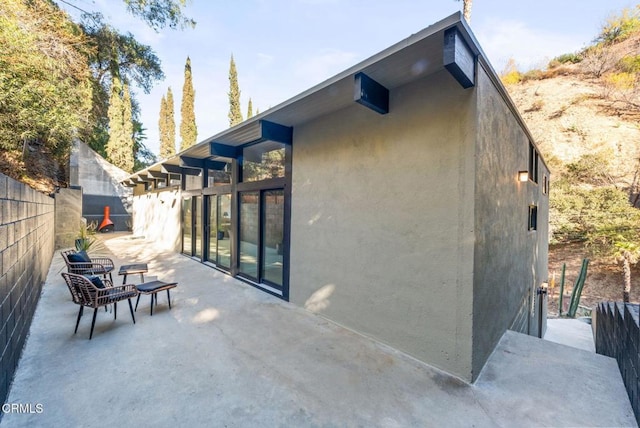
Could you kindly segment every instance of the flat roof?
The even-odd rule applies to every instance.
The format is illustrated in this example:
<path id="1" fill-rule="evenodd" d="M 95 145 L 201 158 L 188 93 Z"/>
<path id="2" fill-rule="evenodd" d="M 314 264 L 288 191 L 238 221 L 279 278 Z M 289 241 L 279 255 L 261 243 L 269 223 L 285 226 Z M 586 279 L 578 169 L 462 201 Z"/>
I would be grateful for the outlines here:
<path id="1" fill-rule="evenodd" d="M 149 171 L 161 171 L 163 165 L 182 166 L 181 157 L 215 160 L 216 156 L 211 156 L 210 143 L 214 142 L 230 146 L 238 146 L 261 139 L 261 122 L 266 121 L 289 127 L 293 127 L 354 104 L 354 78 L 356 74 L 362 72 L 391 91 L 394 89 L 444 69 L 443 59 L 444 31 L 455 26 L 469 48 L 487 70 L 494 83 L 529 137 L 532 142 L 532 137 L 513 102 L 489 62 L 460 12 L 456 12 L 361 62 L 284 102 L 221 132 L 209 137 L 171 157 L 130 175 L 125 181 L 145 178 Z"/>

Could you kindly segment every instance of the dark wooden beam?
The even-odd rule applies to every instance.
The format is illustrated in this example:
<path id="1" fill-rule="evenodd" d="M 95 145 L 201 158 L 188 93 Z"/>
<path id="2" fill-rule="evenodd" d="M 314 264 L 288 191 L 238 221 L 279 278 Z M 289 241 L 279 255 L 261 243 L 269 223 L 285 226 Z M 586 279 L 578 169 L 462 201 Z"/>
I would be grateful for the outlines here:
<path id="1" fill-rule="evenodd" d="M 162 172 L 167 173 L 186 175 L 199 175 L 201 171 L 199 168 L 184 167 L 177 165 L 166 164 L 162 164 L 161 168 Z"/>
<path id="2" fill-rule="evenodd" d="M 168 173 L 165 173 L 157 171 L 148 171 L 147 174 L 151 177 L 155 178 L 156 179 L 165 179 L 165 181 L 168 177 Z"/>
<path id="3" fill-rule="evenodd" d="M 210 142 L 210 154 L 213 156 L 218 156 L 235 159 L 238 155 L 238 148 L 234 146 L 230 146 L 222 143 Z"/>
<path id="4" fill-rule="evenodd" d="M 389 112 L 389 90 L 385 87 L 362 72 L 355 74 L 354 97 L 354 101 L 355 101 L 381 114 L 385 114 Z"/>
<path id="5" fill-rule="evenodd" d="M 459 83 L 465 89 L 475 86 L 476 57 L 469 47 L 456 27 L 452 27 L 445 31 L 444 36 L 443 62 L 445 67 L 450 73 Z"/>
<path id="6" fill-rule="evenodd" d="M 205 159 L 189 157 L 185 156 L 180 156 L 181 164 L 181 166 L 185 167 L 204 168 Z"/>
<path id="7" fill-rule="evenodd" d="M 215 170 L 222 170 L 226 167 L 227 163 L 228 162 L 216 161 L 209 159 L 207 159 L 204 164 L 205 168 Z"/>
<path id="8" fill-rule="evenodd" d="M 292 136 L 293 128 L 282 125 L 272 122 L 264 120 L 260 120 L 261 130 L 261 139 L 274 141 L 290 145 L 292 142 Z"/>

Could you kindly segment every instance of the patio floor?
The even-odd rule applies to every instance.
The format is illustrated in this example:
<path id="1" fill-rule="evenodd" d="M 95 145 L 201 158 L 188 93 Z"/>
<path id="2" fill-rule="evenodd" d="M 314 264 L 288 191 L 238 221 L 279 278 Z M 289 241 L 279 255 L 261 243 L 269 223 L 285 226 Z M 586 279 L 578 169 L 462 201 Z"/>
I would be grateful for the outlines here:
<path id="1" fill-rule="evenodd" d="M 160 293 L 153 317 L 149 316 L 149 296 L 142 296 L 133 326 L 126 302 L 120 305 L 116 322 L 112 313 L 98 312 L 93 339 L 88 340 L 92 311 L 85 311 L 77 335 L 73 334 L 78 307 L 73 304 L 60 273 L 65 268 L 59 253 L 55 254 L 7 403 L 42 404 L 42 413 L 5 413 L 1 426 L 14 427 L 53 426 L 149 426 L 310 427 L 379 426 L 384 427 L 433 426 L 636 426 L 615 361 L 597 354 L 507 331 L 476 382 L 473 386 L 386 346 L 344 328 L 181 255 L 157 249 L 151 243 L 125 235 L 109 235 L 103 241 L 117 265 L 148 261 L 150 275 L 180 283 L 172 292 L 172 309 L 167 308 L 166 293 Z M 121 277 L 114 275 L 114 283 L 121 284 Z M 138 281 L 137 274 L 128 279 Z"/>

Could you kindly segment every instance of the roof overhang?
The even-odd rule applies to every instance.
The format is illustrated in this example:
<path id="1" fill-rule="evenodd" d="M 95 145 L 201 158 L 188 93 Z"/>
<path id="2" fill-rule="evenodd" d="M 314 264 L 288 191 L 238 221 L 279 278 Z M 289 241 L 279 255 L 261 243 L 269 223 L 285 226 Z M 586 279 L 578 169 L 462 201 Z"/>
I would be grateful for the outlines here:
<path id="1" fill-rule="evenodd" d="M 385 114 L 385 97 L 392 90 L 445 69 L 464 87 L 474 86 L 475 68 L 480 60 L 491 76 L 493 81 L 512 108 L 526 132 L 530 134 L 494 70 L 490 66 L 476 40 L 460 13 L 455 13 L 333 77 L 262 113 L 208 138 L 168 159 L 164 160 L 131 175 L 128 179 L 135 181 L 140 177 L 146 177 L 146 171 L 193 175 L 205 168 L 218 169 L 220 163 L 240 155 L 238 147 L 265 141 L 272 141 L 291 144 L 293 131 L 296 126 L 352 105 L 357 102 L 372 110 L 372 114 Z"/>

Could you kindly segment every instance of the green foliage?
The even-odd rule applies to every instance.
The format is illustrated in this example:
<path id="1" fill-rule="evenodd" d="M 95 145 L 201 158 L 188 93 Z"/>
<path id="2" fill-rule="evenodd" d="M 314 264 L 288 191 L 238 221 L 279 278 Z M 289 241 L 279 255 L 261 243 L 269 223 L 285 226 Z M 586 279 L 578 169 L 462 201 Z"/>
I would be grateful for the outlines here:
<path id="1" fill-rule="evenodd" d="M 128 11 L 133 15 L 141 18 L 151 27 L 156 31 L 167 26 L 171 28 L 178 28 L 195 27 L 196 23 L 193 19 L 187 17 L 183 14 L 182 9 L 187 4 L 187 0 L 124 0 L 127 6 Z"/>
<path id="2" fill-rule="evenodd" d="M 583 156 L 575 162 L 565 165 L 565 170 L 555 182 L 550 194 L 550 222 L 552 233 L 551 243 L 564 243 L 574 241 L 584 241 L 594 254 L 616 257 L 617 249 L 623 242 L 640 244 L 640 211 L 630 204 L 627 193 L 613 185 L 610 175 L 610 161 L 612 153 L 604 151 L 597 153 L 590 153 Z"/>
<path id="3" fill-rule="evenodd" d="M 184 79 L 182 100 L 181 107 L 181 121 L 180 128 L 181 142 L 180 149 L 181 151 L 195 144 L 197 137 L 197 130 L 194 110 L 195 92 L 193 88 L 192 78 L 191 63 L 190 58 L 187 57 L 185 68 L 185 75 Z"/>
<path id="4" fill-rule="evenodd" d="M 92 95 L 91 75 L 83 54 L 77 47 L 86 45 L 86 39 L 77 26 L 68 20 L 67 16 L 54 5 L 46 0 L 36 0 L 28 2 L 17 0 L 3 0 L 0 4 L 0 147 L 4 150 L 17 150 L 26 140 L 39 141 L 55 156 L 64 157 L 77 130 L 89 128 L 88 120 Z"/>
<path id="5" fill-rule="evenodd" d="M 160 158 L 165 159 L 175 155 L 175 131 L 174 108 L 174 103 L 171 89 L 169 86 L 167 95 L 162 97 L 161 103 L 159 123 L 160 139 Z"/>
<path id="6" fill-rule="evenodd" d="M 640 55 L 630 55 L 628 56 L 622 57 L 618 63 L 618 67 L 622 72 L 631 73 L 640 73 Z"/>
<path id="7" fill-rule="evenodd" d="M 634 9 L 626 8 L 618 15 L 612 15 L 606 22 L 596 40 L 597 43 L 606 45 L 611 44 L 618 43 L 627 39 L 640 31 L 640 5 L 636 5 Z"/>
<path id="8" fill-rule="evenodd" d="M 241 93 L 239 87 L 236 67 L 234 59 L 232 54 L 230 62 L 229 75 L 230 90 L 228 94 L 229 98 L 229 111 L 228 115 L 230 126 L 233 126 L 243 121 L 240 103 L 240 95 Z"/>
<path id="9" fill-rule="evenodd" d="M 169 87 L 167 92 L 166 105 L 166 119 L 167 145 L 170 156 L 173 156 L 175 153 L 175 137 L 176 131 L 175 127 L 174 100 L 171 88 Z"/>
<path id="10" fill-rule="evenodd" d="M 247 119 L 253 117 L 253 110 L 252 101 L 250 97 L 248 103 L 247 115 Z"/>
<path id="11" fill-rule="evenodd" d="M 568 54 L 563 54 L 553 59 L 549 62 L 548 68 L 554 68 L 561 65 L 568 64 L 575 64 L 580 63 L 583 59 L 582 54 L 578 53 L 566 53 Z"/>
<path id="12" fill-rule="evenodd" d="M 133 128 L 131 108 L 131 102 L 128 85 L 121 85 L 120 81 L 116 76 L 113 80 L 108 114 L 109 118 L 109 139 L 106 148 L 107 155 L 110 162 L 127 172 L 132 172 L 134 165 L 134 151 Z"/>
<path id="13" fill-rule="evenodd" d="M 611 150 L 605 150 L 598 152 L 585 154 L 581 158 L 574 162 L 566 164 L 565 177 L 572 183 L 578 184 L 582 183 L 597 186 L 608 186 L 613 185 L 613 179 L 609 173 L 611 166 L 610 160 L 615 156 Z"/>

